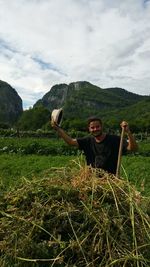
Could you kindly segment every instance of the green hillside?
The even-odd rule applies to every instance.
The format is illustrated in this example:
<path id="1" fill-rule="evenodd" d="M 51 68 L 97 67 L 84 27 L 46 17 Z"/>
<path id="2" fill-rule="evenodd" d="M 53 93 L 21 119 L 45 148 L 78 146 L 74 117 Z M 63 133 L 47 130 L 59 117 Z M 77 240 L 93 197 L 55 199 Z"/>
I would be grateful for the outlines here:
<path id="1" fill-rule="evenodd" d="M 96 114 L 100 112 L 104 113 L 103 114 L 117 109 L 118 112 L 124 108 L 128 107 L 135 104 L 140 101 L 147 99 L 147 96 L 142 96 L 135 94 L 129 92 L 121 88 L 114 88 L 102 89 L 93 85 L 89 84 L 88 86 L 81 86 L 80 90 L 76 91 L 75 90 L 71 92 L 70 96 L 68 96 L 64 105 L 64 113 L 65 113 L 71 118 L 78 116 L 82 118 L 86 118 L 92 114 L 94 113 Z"/>
<path id="2" fill-rule="evenodd" d="M 111 111 L 111 113 L 109 112 L 103 112 L 98 114 L 103 117 L 108 124 L 116 123 L 118 123 L 123 120 L 127 120 L 132 125 L 135 130 L 138 128 L 140 131 L 140 128 L 146 131 L 150 131 L 150 97 L 149 97 L 144 100 L 140 101 L 135 104 L 131 105 L 121 109 L 121 110 L 116 109 Z"/>

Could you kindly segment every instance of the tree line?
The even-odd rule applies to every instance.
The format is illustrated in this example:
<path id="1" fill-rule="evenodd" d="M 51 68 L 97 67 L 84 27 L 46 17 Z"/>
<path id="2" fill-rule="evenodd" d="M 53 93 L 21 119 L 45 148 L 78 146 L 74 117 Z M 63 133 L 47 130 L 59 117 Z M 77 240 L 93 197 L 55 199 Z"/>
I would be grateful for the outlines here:
<path id="1" fill-rule="evenodd" d="M 145 114 L 140 114 L 144 116 L 136 116 L 136 110 L 134 110 L 134 113 L 129 110 L 128 113 L 121 111 L 120 113 L 113 111 L 109 113 L 108 112 L 103 114 L 96 114 L 101 118 L 102 118 L 104 124 L 104 128 L 109 132 L 117 131 L 120 127 L 120 123 L 123 119 L 128 121 L 133 132 L 137 133 L 141 132 L 145 132 L 149 133 L 150 129 L 150 123 L 148 114 L 145 111 Z M 47 131 L 52 130 L 50 123 L 51 115 L 50 111 L 46 108 L 42 106 L 37 106 L 39 107 L 31 108 L 29 109 L 24 111 L 19 119 L 13 126 L 14 129 L 17 129 L 23 131 L 36 131 L 40 129 L 44 131 Z M 81 118 L 80 119 L 79 114 L 75 114 L 74 116 L 70 118 L 69 113 L 68 116 L 64 115 L 63 119 L 62 126 L 65 130 L 74 131 L 79 131 L 83 132 L 87 131 L 87 118 Z M 9 125 L 4 123 L 0 123 L 0 128 L 3 129 L 7 129 L 11 127 Z"/>

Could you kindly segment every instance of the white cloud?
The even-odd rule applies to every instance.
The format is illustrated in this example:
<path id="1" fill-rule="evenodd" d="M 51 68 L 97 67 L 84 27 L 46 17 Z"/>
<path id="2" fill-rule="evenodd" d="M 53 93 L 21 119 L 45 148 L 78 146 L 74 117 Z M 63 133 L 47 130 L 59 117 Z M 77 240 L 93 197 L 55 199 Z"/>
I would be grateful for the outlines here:
<path id="1" fill-rule="evenodd" d="M 115 1 L 107 0 L 34 0 L 0 0 L 0 79 L 9 83 L 16 89 L 23 100 L 25 106 L 31 106 L 56 83 L 68 83 L 80 80 L 86 80 L 103 87 L 118 86 L 139 94 L 149 94 L 150 76 L 149 70 L 150 66 L 149 58 L 150 52 L 150 28 L 149 24 L 150 8 L 150 1 L 138 0 Z"/>

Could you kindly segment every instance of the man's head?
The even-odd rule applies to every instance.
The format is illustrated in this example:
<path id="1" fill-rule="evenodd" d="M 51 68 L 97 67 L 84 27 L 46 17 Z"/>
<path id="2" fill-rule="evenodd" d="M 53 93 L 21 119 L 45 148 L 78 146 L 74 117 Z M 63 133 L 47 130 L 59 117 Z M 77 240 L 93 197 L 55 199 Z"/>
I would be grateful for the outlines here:
<path id="1" fill-rule="evenodd" d="M 102 123 L 101 119 L 100 119 L 97 117 L 90 117 L 88 120 L 88 129 L 91 134 L 95 137 L 101 136 L 102 134 Z"/>

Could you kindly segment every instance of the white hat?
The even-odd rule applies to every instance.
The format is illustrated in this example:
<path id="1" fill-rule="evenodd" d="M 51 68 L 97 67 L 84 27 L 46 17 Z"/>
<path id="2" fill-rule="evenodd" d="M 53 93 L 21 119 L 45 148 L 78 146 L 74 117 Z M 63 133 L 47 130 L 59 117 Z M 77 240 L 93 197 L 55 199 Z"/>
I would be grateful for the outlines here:
<path id="1" fill-rule="evenodd" d="M 52 120 L 57 124 L 60 126 L 62 121 L 63 109 L 61 108 L 59 109 L 54 109 L 51 114 L 51 120 Z"/>

